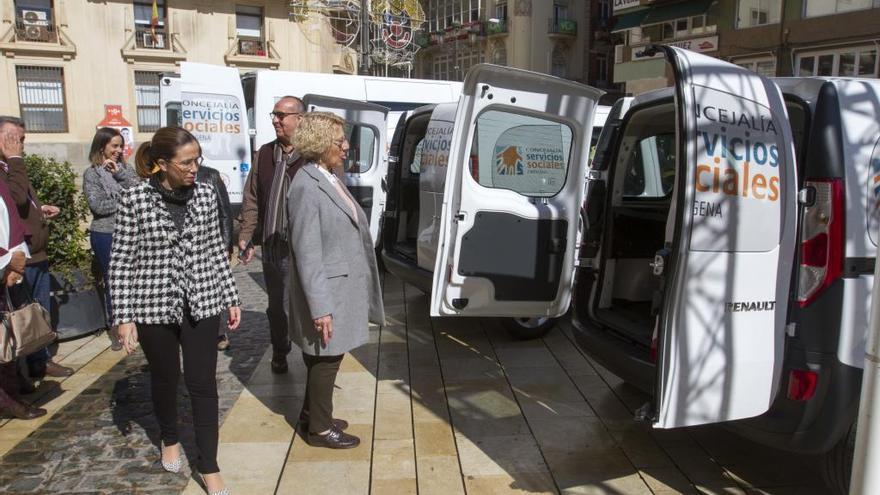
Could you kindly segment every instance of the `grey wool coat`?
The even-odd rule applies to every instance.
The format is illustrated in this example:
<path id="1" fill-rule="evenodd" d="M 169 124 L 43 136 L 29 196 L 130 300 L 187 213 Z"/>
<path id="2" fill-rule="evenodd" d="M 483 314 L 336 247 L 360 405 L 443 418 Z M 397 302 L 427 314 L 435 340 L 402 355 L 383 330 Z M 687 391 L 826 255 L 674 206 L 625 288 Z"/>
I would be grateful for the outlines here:
<path id="1" fill-rule="evenodd" d="M 291 182 L 287 200 L 288 232 L 291 260 L 289 279 L 289 325 L 292 341 L 300 346 L 304 353 L 317 356 L 341 355 L 367 342 L 369 321 L 384 325 L 385 317 L 377 265 L 367 218 L 348 191 L 345 192 L 356 206 L 357 218 L 329 180 L 312 162 L 303 166 Z M 333 335 L 325 348 L 319 334 L 315 329 L 313 319 L 332 314 Z"/>

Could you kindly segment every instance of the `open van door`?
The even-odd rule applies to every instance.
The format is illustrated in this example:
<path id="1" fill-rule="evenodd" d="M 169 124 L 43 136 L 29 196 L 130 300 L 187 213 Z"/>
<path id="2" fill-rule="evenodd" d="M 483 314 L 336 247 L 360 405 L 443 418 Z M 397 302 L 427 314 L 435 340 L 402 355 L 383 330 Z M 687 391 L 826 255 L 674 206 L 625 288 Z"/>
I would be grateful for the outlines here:
<path id="1" fill-rule="evenodd" d="M 582 202 L 594 113 L 602 91 L 553 76 L 480 63 L 468 72 L 456 114 L 451 140 L 441 216 L 438 251 L 434 267 L 431 297 L 431 315 L 536 317 L 561 315 L 568 309 L 574 268 L 579 209 Z"/>
<path id="2" fill-rule="evenodd" d="M 324 111 L 333 113 L 345 119 L 347 123 L 345 131 L 350 145 L 349 153 L 345 163 L 345 179 L 348 189 L 363 209 L 370 223 L 370 232 L 376 247 L 379 243 L 381 222 L 386 200 L 386 191 L 385 180 L 388 166 L 387 159 L 387 124 L 388 108 L 370 103 L 347 99 L 308 94 L 302 98 L 307 112 Z"/>
<path id="3" fill-rule="evenodd" d="M 671 64 L 675 80 L 677 163 L 677 179 L 666 242 L 670 255 L 658 253 L 654 263 L 654 273 L 663 277 L 667 288 L 658 321 L 658 373 L 654 427 L 668 428 L 721 422 L 757 416 L 767 411 L 777 393 L 782 365 L 784 337 L 795 244 L 797 192 L 793 141 L 781 91 L 771 80 L 734 65 L 679 48 L 662 46 L 648 50 L 662 50 Z"/>

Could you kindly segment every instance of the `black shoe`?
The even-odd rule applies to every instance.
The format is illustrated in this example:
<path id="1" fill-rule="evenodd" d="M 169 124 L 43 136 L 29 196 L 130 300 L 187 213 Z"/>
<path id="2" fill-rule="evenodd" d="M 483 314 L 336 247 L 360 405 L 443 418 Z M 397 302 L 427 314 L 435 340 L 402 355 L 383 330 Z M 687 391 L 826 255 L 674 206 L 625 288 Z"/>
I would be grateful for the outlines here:
<path id="1" fill-rule="evenodd" d="M 280 357 L 273 357 L 270 364 L 272 373 L 277 374 L 284 374 L 288 372 L 288 366 L 285 355 Z"/>
<path id="2" fill-rule="evenodd" d="M 307 440 L 309 445 L 315 447 L 322 447 L 334 449 L 348 449 L 357 447 L 360 443 L 360 439 L 356 436 L 345 433 L 331 426 L 330 433 L 323 435 L 308 433 Z"/>
<path id="3" fill-rule="evenodd" d="M 343 419 L 333 418 L 331 421 L 331 426 L 341 431 L 348 429 L 349 425 L 347 421 Z M 303 433 L 308 433 L 309 421 L 309 417 L 307 416 L 300 415 L 299 420 L 299 424 L 301 428 Z"/>
<path id="4" fill-rule="evenodd" d="M 43 416 L 47 414 L 47 410 L 45 409 L 33 407 L 16 401 L 13 401 L 5 407 L 0 407 L 0 415 L 25 420 L 31 420 Z"/>

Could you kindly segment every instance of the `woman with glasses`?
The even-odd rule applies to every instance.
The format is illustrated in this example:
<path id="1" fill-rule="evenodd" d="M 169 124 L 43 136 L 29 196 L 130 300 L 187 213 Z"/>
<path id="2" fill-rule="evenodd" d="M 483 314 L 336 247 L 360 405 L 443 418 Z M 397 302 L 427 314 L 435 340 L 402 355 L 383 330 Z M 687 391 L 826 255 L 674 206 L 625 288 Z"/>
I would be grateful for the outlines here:
<path id="1" fill-rule="evenodd" d="M 301 430 L 310 445 L 337 449 L 357 447 L 360 439 L 344 432 L 348 422 L 332 418 L 334 382 L 344 354 L 367 342 L 369 321 L 384 324 L 384 311 L 375 255 L 366 215 L 334 173 L 343 166 L 350 146 L 344 132 L 344 119 L 330 113 L 312 112 L 304 115 L 292 142 L 307 162 L 293 178 L 287 199 L 288 233 L 291 258 L 290 271 L 290 326 L 296 342 L 301 348 L 307 369 L 307 383 L 303 408 L 300 417 Z"/>
<path id="2" fill-rule="evenodd" d="M 149 179 L 127 190 L 122 194 L 117 212 L 110 266 L 110 286 L 113 299 L 113 320 L 124 348 L 130 355 L 141 344 L 148 362 L 151 376 L 151 395 L 161 434 L 161 464 L 167 471 L 178 472 L 182 466 L 177 427 L 177 385 L 180 374 L 180 353 L 182 349 L 184 380 L 190 396 L 198 457 L 197 468 L 211 494 L 227 494 L 217 464 L 218 432 L 218 396 L 216 378 L 216 338 L 221 312 L 228 310 L 227 328 L 235 330 L 240 322 L 240 303 L 219 227 L 217 198 L 212 185 L 195 181 L 202 160 L 200 145 L 193 135 L 178 126 L 158 129 L 151 141 L 141 145 L 136 154 L 137 169 L 154 171 Z"/>

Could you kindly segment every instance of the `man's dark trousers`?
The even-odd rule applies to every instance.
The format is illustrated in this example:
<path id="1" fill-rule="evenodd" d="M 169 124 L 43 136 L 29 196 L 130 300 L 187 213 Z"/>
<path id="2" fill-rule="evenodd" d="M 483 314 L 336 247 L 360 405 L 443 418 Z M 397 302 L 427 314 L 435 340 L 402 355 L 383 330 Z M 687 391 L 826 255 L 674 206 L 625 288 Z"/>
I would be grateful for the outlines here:
<path id="1" fill-rule="evenodd" d="M 267 314 L 273 351 L 273 358 L 284 358 L 291 350 L 287 316 L 288 308 L 288 292 L 289 256 L 285 256 L 274 262 L 263 261 L 262 265 L 268 301 Z"/>

